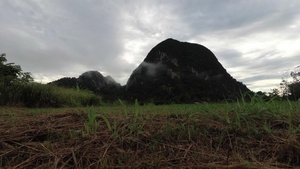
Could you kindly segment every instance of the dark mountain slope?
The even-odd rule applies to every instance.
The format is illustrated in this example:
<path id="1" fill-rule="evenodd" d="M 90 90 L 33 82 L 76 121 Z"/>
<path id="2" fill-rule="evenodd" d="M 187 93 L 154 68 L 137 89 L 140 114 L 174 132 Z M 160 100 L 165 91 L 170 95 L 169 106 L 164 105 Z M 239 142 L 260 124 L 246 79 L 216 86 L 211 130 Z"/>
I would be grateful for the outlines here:
<path id="1" fill-rule="evenodd" d="M 225 99 L 235 99 L 237 93 L 249 91 L 249 90 L 246 86 L 232 78 L 218 61 L 214 54 L 207 48 L 201 45 L 178 41 L 173 39 L 167 39 L 156 46 L 152 49 L 142 63 L 134 70 L 127 83 L 126 88 L 126 98 L 129 100 L 133 100 L 136 98 L 142 102 L 167 103 L 186 103 L 198 101 L 217 101 Z"/>
<path id="2" fill-rule="evenodd" d="M 59 86 L 71 88 L 75 88 L 77 85 L 77 83 L 81 90 L 82 89 L 87 89 L 92 91 L 102 96 L 104 101 L 109 101 L 116 100 L 121 93 L 121 85 L 114 80 L 111 76 L 104 77 L 100 72 L 96 71 L 87 71 L 81 75 L 77 78 L 63 78 L 52 82 L 50 83 L 55 84 Z"/>
<path id="3" fill-rule="evenodd" d="M 205 101 L 218 101 L 226 99 L 236 99 L 240 92 L 246 92 L 250 90 L 247 87 L 233 78 L 227 72 L 211 51 L 202 45 L 185 42 L 180 42 L 173 39 L 167 39 L 154 47 L 149 53 L 142 63 L 134 70 L 129 79 L 126 86 L 122 86 L 109 76 L 105 77 L 97 71 L 89 71 L 84 73 L 77 78 L 64 78 L 51 82 L 57 85 L 67 87 L 74 87 L 78 84 L 81 89 L 88 89 L 93 91 L 98 94 L 102 95 L 104 101 L 113 101 L 119 98 L 131 101 L 138 99 L 140 103 L 154 103 L 158 104 L 179 103 L 189 103 Z"/>

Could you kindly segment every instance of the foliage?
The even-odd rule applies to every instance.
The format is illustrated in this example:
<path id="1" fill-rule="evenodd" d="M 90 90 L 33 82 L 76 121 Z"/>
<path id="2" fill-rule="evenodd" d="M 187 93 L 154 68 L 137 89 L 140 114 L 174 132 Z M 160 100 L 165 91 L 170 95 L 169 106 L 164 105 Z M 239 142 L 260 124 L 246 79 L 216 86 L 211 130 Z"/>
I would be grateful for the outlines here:
<path id="1" fill-rule="evenodd" d="M 0 105 L 3 105 L 9 102 L 15 102 L 18 98 L 14 95 L 18 92 L 22 92 L 20 88 L 23 86 L 28 84 L 33 81 L 32 76 L 31 78 L 30 73 L 26 72 L 22 72 L 22 70 L 20 66 L 13 63 L 6 63 L 7 61 L 5 52 L 0 55 L 0 97 L 1 95 L 0 101 Z"/>
<path id="2" fill-rule="evenodd" d="M 89 106 L 98 106 L 102 104 L 102 100 L 101 97 L 102 96 L 96 95 L 91 91 L 85 90 L 67 89 L 69 88 L 58 87 L 54 85 L 49 85 L 49 88 L 52 88 L 53 92 L 54 99 L 55 101 L 51 103 L 54 103 L 57 107 L 68 106 L 72 107 Z"/>
<path id="3" fill-rule="evenodd" d="M 70 89 L 54 86 L 56 85 L 49 85 L 36 83 L 22 84 L 15 84 L 15 83 L 2 89 L 2 92 L 8 93 L 7 97 L 1 97 L 1 104 L 4 105 L 17 106 L 15 105 L 30 107 L 66 107 L 64 106 L 72 107 L 98 105 L 102 105 L 101 97 L 94 94 L 90 91 L 84 90 L 77 91 L 74 89 Z"/>
<path id="4" fill-rule="evenodd" d="M 300 97 L 300 66 L 296 66 L 293 71 L 291 71 L 290 75 L 292 79 L 292 81 L 290 81 L 284 78 L 282 78 L 279 89 L 273 89 L 273 94 L 274 92 L 281 93 L 284 98 L 287 98 L 291 100 L 298 100 Z"/>
<path id="5" fill-rule="evenodd" d="M 62 78 L 52 82 L 49 84 L 54 84 L 58 86 L 69 88 L 77 88 L 86 89 L 92 91 L 96 94 L 102 96 L 103 100 L 107 102 L 111 102 L 116 100 L 120 97 L 121 93 L 121 88 L 120 84 L 116 83 L 110 76 L 106 77 L 103 76 L 100 72 L 96 71 L 89 71 L 84 73 L 77 78 L 73 77 L 72 78 L 68 77 Z"/>
<path id="6" fill-rule="evenodd" d="M 92 134 L 95 135 L 98 127 L 99 126 L 99 122 L 96 119 L 96 115 L 94 109 L 90 108 L 88 112 L 88 118 L 87 122 L 86 120 L 84 124 L 87 134 L 92 135 Z"/>
<path id="7" fill-rule="evenodd" d="M 29 72 L 22 72 L 22 70 L 20 66 L 13 63 L 4 63 L 7 62 L 6 55 L 7 54 L 3 53 L 0 56 L 0 83 L 2 83 L 4 85 L 9 85 L 16 82 L 25 83 L 32 82 L 33 80 Z"/>
<path id="8" fill-rule="evenodd" d="M 294 100 L 298 100 L 300 97 L 300 65 L 296 67 L 295 66 L 294 72 L 293 70 L 290 74 L 293 79 L 293 82 L 288 85 L 288 88 L 291 94 L 291 98 Z"/>
<path id="9" fill-rule="evenodd" d="M 288 87 L 291 94 L 291 98 L 294 100 L 298 100 L 300 97 L 300 82 L 294 82 L 290 84 L 289 83 Z"/>
<path id="10" fill-rule="evenodd" d="M 299 82 L 300 80 L 300 65 L 296 67 L 295 66 L 294 71 L 293 70 L 290 74 L 294 81 L 295 82 Z"/>
<path id="11" fill-rule="evenodd" d="M 35 107 L 49 107 L 76 106 L 100 105 L 102 102 L 101 97 L 96 95 L 89 91 L 77 89 L 68 89 L 60 87 L 53 85 L 47 85 L 43 84 L 35 83 L 30 75 L 30 73 L 26 72 L 24 73 L 19 65 L 14 65 L 13 63 L 5 64 L 6 61 L 5 54 L 1 54 L 0 61 L 0 105 L 18 106 Z"/>

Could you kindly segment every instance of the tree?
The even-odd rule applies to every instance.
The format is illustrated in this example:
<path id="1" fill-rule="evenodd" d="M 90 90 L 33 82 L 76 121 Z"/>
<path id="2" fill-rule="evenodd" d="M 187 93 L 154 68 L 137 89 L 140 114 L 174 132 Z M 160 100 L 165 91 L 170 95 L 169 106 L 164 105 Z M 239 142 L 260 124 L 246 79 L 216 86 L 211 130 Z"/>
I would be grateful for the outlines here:
<path id="1" fill-rule="evenodd" d="M 295 66 L 294 72 L 293 70 L 290 74 L 293 79 L 293 82 L 289 84 L 288 83 L 288 88 L 291 95 L 291 98 L 294 100 L 298 100 L 300 97 L 300 65 L 296 67 Z"/>
<path id="2" fill-rule="evenodd" d="M 288 85 L 291 95 L 290 97 L 294 100 L 296 100 L 300 99 L 300 84 L 298 81 L 297 83 L 293 83 L 289 84 L 289 87 Z"/>
<path id="3" fill-rule="evenodd" d="M 275 88 L 270 90 L 272 91 L 269 93 L 271 96 L 279 96 L 280 92 L 279 89 Z"/>
<path id="4" fill-rule="evenodd" d="M 290 93 L 289 90 L 289 86 L 288 88 L 289 83 L 287 79 L 282 78 L 282 80 L 280 84 L 280 90 L 283 97 L 288 97 Z"/>
<path id="5" fill-rule="evenodd" d="M 11 104 L 18 103 L 22 97 L 22 93 L 24 93 L 27 85 L 28 83 L 33 81 L 33 79 L 30 74 L 30 73 L 26 72 L 22 72 L 22 70 L 20 66 L 13 63 L 5 63 L 7 62 L 6 55 L 7 54 L 3 53 L 1 54 L 0 55 L 0 105 Z"/>
<path id="6" fill-rule="evenodd" d="M 7 62 L 6 55 L 7 54 L 3 53 L 0 56 L 0 83 L 4 84 L 5 85 L 9 85 L 12 83 L 17 82 L 26 83 L 34 81 L 29 72 L 22 72 L 22 70 L 20 66 L 13 63 L 4 63 Z"/>
<path id="7" fill-rule="evenodd" d="M 300 65 L 296 67 L 295 66 L 294 71 L 293 70 L 290 74 L 293 79 L 294 82 L 299 82 L 300 80 Z"/>

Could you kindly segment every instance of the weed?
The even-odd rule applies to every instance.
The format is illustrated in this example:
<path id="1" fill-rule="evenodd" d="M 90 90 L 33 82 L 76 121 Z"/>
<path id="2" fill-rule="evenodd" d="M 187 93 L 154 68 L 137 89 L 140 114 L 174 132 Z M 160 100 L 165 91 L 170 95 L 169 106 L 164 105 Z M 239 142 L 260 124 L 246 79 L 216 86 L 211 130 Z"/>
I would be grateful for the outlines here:
<path id="1" fill-rule="evenodd" d="M 121 101 L 123 100 L 118 99 L 118 100 L 123 108 L 124 110 L 124 112 L 127 118 L 128 115 L 127 110 L 125 104 Z"/>
<path id="2" fill-rule="evenodd" d="M 102 114 L 98 115 L 103 119 L 107 126 L 109 130 L 109 131 L 113 131 L 112 130 L 109 120 Z"/>
<path id="3" fill-rule="evenodd" d="M 95 109 L 89 108 L 88 115 L 88 119 L 89 120 L 85 121 L 85 126 L 84 124 L 87 134 L 89 135 L 93 135 L 91 134 L 95 135 L 98 127 L 99 126 L 99 122 L 96 119 L 96 115 L 94 110 Z"/>
<path id="4" fill-rule="evenodd" d="M 134 117 L 129 127 L 130 131 L 130 133 L 134 135 L 135 137 L 139 137 L 140 134 L 149 134 L 149 133 L 144 131 L 144 127 L 145 121 L 143 119 L 141 112 L 139 110 L 139 106 L 137 98 L 135 101 L 135 106 Z M 139 119 L 140 123 L 137 123 Z"/>

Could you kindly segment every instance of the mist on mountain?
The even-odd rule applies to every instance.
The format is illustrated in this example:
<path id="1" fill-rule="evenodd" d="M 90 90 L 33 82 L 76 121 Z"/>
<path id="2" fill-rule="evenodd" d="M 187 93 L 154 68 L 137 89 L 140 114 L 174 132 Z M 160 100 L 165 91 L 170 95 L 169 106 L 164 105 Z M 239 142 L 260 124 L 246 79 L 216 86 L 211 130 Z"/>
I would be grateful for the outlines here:
<path id="1" fill-rule="evenodd" d="M 104 77 L 99 71 L 89 71 L 84 73 L 77 78 L 63 78 L 53 82 L 55 84 L 67 87 L 79 85 L 81 88 L 91 90 L 110 101 L 120 98 L 127 101 L 132 102 L 136 99 L 141 103 L 170 104 L 171 103 L 186 103 L 228 100 L 235 100 L 241 92 L 251 91 L 246 86 L 232 77 L 220 63 L 212 51 L 202 45 L 193 43 L 183 42 L 170 38 L 163 41 L 155 46 L 148 54 L 144 60 L 132 73 L 125 86 L 122 86 L 118 83 L 110 76 Z"/>

